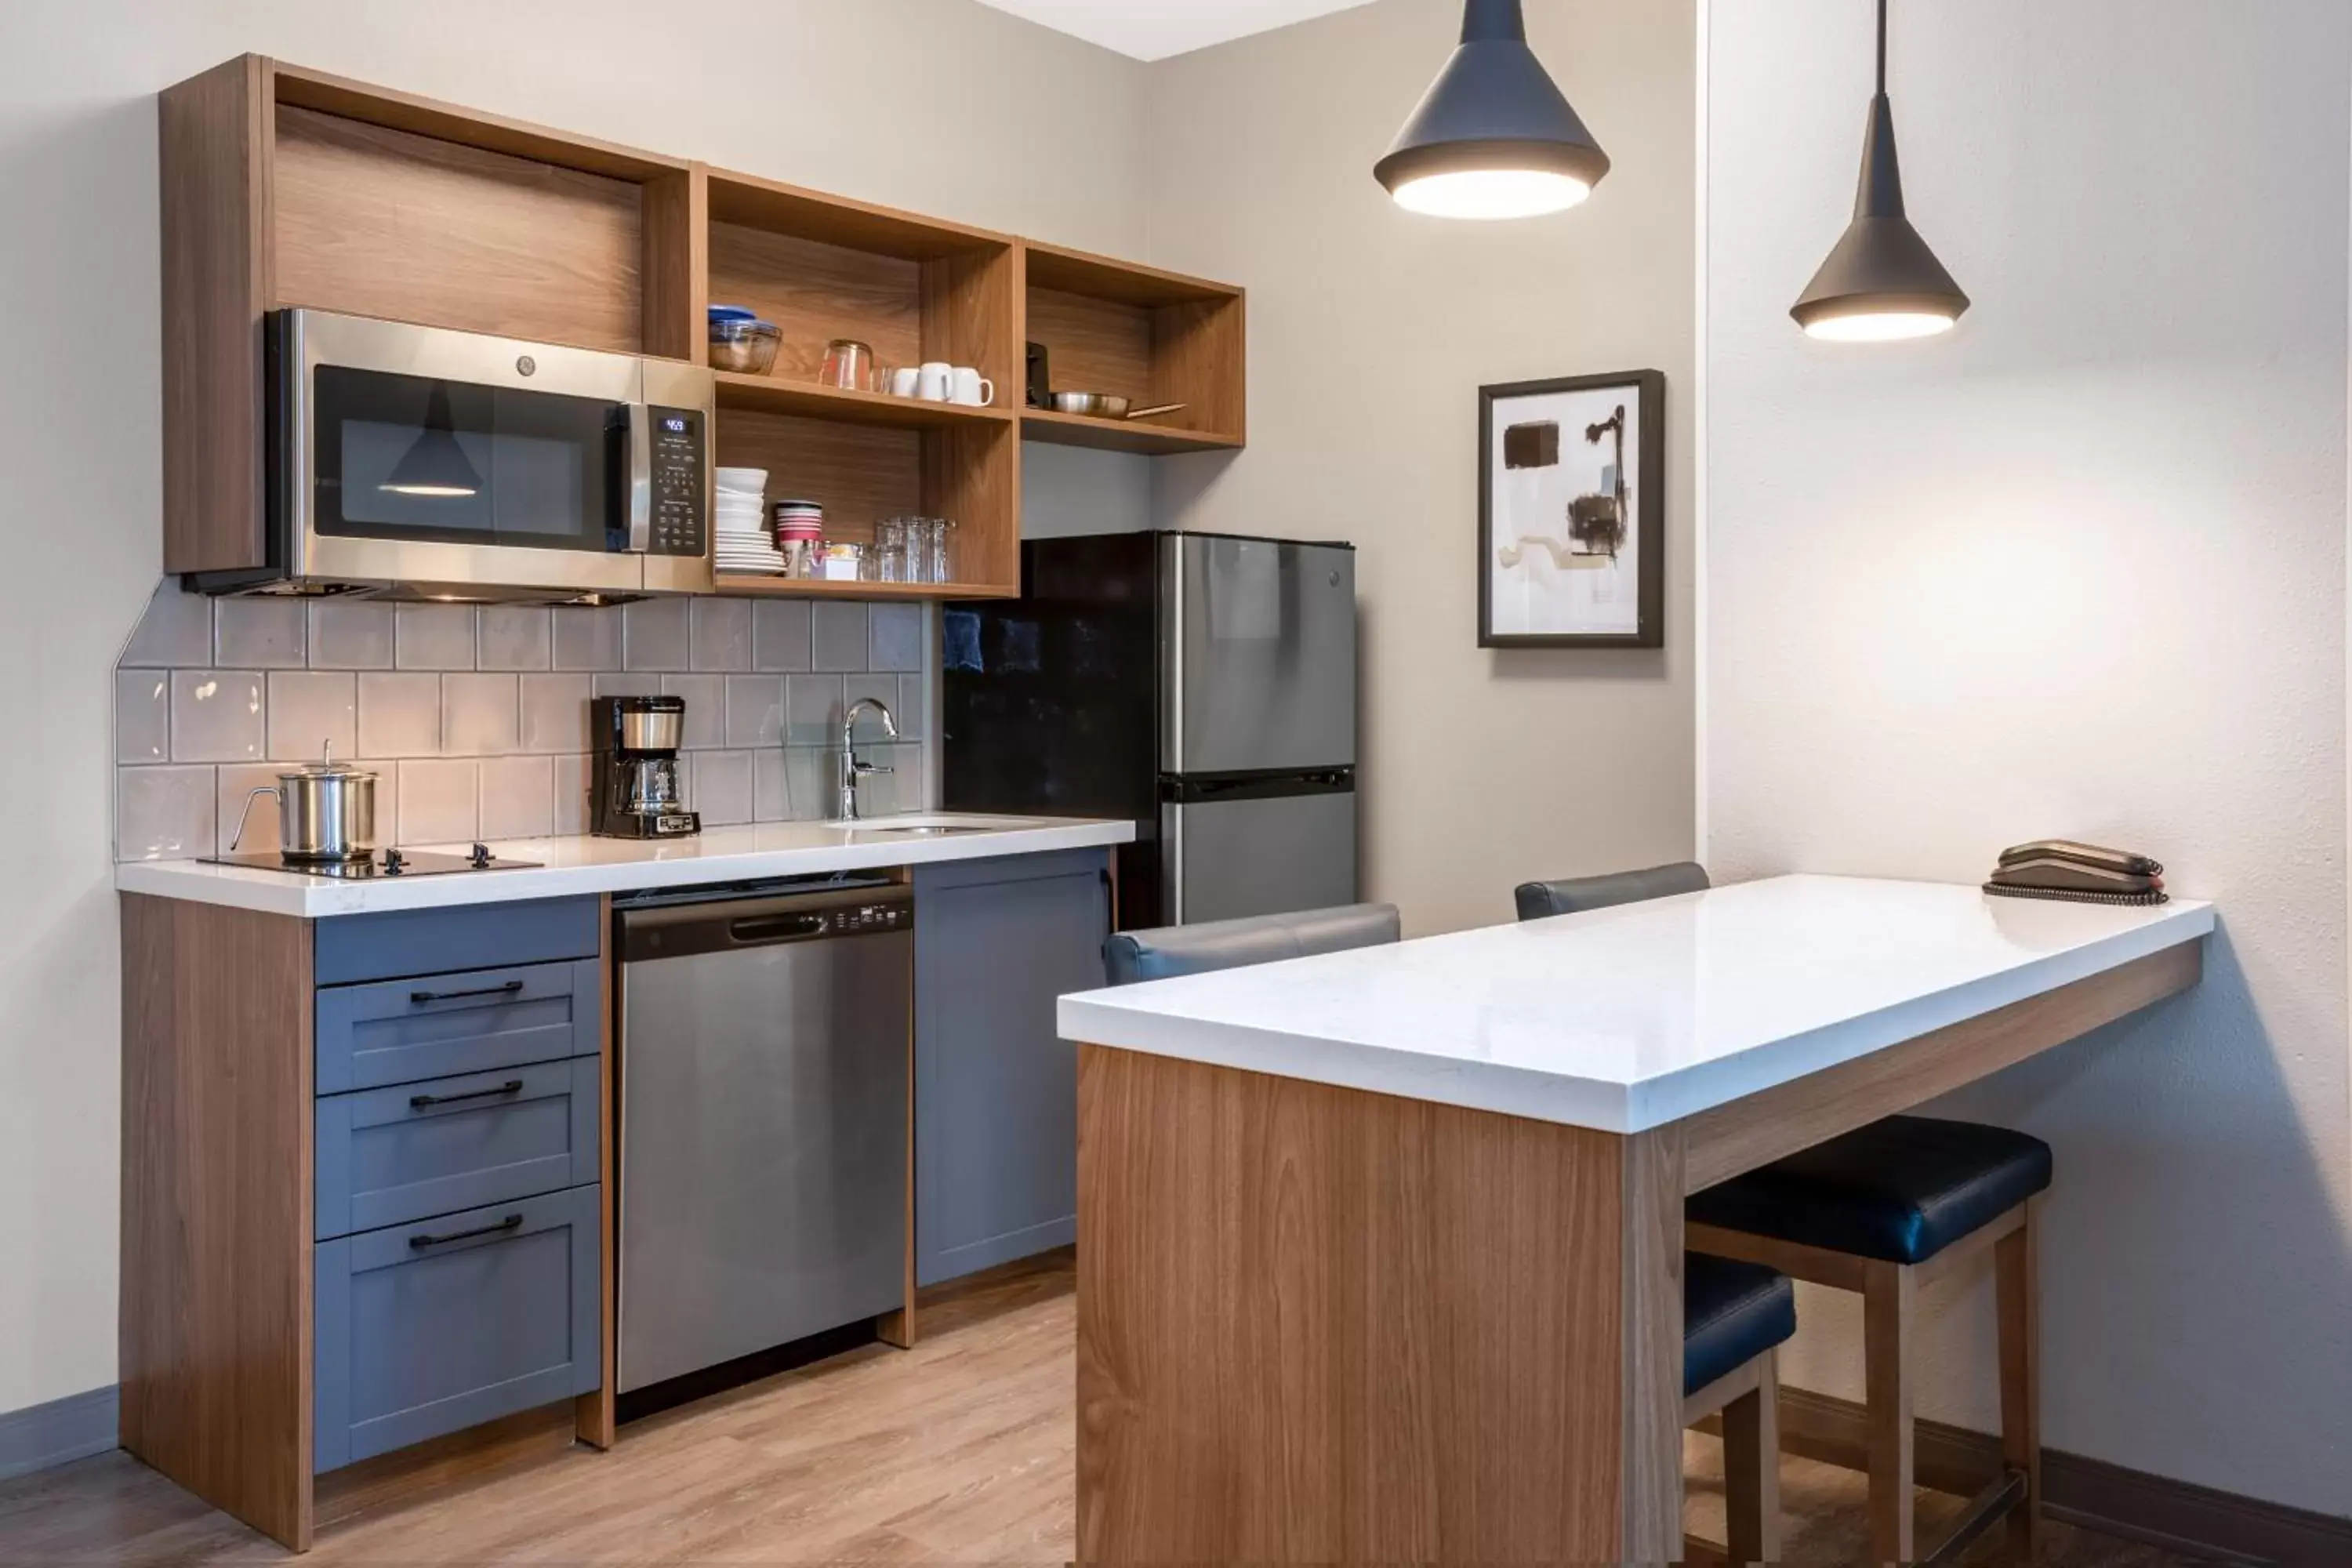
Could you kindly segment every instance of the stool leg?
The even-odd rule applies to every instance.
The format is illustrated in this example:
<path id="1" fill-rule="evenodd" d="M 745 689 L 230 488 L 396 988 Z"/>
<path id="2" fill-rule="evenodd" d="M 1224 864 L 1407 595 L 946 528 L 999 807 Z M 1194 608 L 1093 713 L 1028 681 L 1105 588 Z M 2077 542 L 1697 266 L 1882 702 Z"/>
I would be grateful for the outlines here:
<path id="1" fill-rule="evenodd" d="M 1759 1387 L 1726 1405 L 1722 1413 L 1728 1558 L 1733 1563 L 1766 1563 L 1777 1562 L 1780 1553 L 1780 1432 L 1776 1349 L 1762 1352 Z"/>
<path id="2" fill-rule="evenodd" d="M 1865 1349 L 1869 1465 L 1868 1475 L 1873 1556 L 1878 1563 L 1908 1563 L 1915 1556 L 1915 1445 L 1913 1371 L 1916 1289 L 1913 1269 L 1904 1265 L 1875 1261 L 1867 1265 L 1864 1279 Z"/>
<path id="3" fill-rule="evenodd" d="M 2011 1514 L 2007 1526 L 2012 1550 L 2030 1558 L 2039 1544 L 2042 1492 L 2039 1421 L 2038 1274 L 2035 1204 L 2028 1200 L 2022 1225 L 1995 1244 L 2002 1447 L 2005 1466 L 2026 1475 L 2027 1495 L 2024 1503 Z"/>

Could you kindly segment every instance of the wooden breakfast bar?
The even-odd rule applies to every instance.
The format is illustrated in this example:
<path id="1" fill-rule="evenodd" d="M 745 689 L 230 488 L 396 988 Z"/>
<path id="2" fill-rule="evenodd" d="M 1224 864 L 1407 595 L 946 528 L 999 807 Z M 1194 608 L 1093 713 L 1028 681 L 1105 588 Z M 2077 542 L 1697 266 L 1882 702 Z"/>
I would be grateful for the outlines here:
<path id="1" fill-rule="evenodd" d="M 1079 1044 L 1077 1554 L 1080 1561 L 1675 1561 L 1682 1556 L 1682 1267 L 1685 1195 L 1984 1077 L 2196 984 L 2214 915 L 2207 903 L 2117 908 L 1994 899 L 1971 887 L 1797 875 L 1605 910 L 1066 996 L 1060 1032 Z"/>

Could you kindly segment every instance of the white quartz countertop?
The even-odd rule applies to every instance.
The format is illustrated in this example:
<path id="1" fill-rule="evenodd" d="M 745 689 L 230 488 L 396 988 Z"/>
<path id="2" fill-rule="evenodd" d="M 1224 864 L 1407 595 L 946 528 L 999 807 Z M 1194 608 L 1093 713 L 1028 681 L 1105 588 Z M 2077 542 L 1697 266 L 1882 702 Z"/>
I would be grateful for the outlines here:
<path id="1" fill-rule="evenodd" d="M 501 858 L 541 863 L 534 868 L 488 872 L 351 880 L 185 860 L 131 861 L 117 867 L 117 889 L 308 918 L 723 883 L 1107 846 L 1132 841 L 1135 825 L 1127 820 L 926 815 L 873 819 L 851 828 L 817 823 L 777 823 L 710 828 L 691 838 L 656 842 L 580 837 L 499 841 L 492 847 Z M 902 830 L 914 823 L 978 829 L 928 837 Z M 409 849 L 463 855 L 467 846 L 403 846 Z"/>
<path id="2" fill-rule="evenodd" d="M 1659 1126 L 2204 936 L 2214 928 L 2213 906 L 2191 900 L 2139 909 L 1993 898 L 1974 886 L 1793 875 L 1619 908 L 1066 996 L 1059 1003 L 1059 1032 L 1069 1039 L 1622 1133 Z"/>

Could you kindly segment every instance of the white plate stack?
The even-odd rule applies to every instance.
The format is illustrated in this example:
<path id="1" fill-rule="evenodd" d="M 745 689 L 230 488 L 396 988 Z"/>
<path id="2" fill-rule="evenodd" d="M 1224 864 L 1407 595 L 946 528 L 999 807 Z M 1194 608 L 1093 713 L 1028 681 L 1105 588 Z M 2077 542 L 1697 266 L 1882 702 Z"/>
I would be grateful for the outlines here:
<path id="1" fill-rule="evenodd" d="M 782 573 L 786 562 L 767 530 L 763 506 L 767 471 L 760 468 L 719 467 L 714 469 L 715 567 L 720 574 L 774 574 Z"/>

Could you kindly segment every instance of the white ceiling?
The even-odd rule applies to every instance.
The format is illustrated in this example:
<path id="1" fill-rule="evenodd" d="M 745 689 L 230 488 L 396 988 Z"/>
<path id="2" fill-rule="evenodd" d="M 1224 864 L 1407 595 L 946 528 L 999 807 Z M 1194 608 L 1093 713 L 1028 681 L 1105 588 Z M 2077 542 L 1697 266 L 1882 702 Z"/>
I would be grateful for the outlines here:
<path id="1" fill-rule="evenodd" d="M 1366 0 L 980 0 L 985 5 L 1141 60 L 1154 60 L 1370 3 Z"/>

